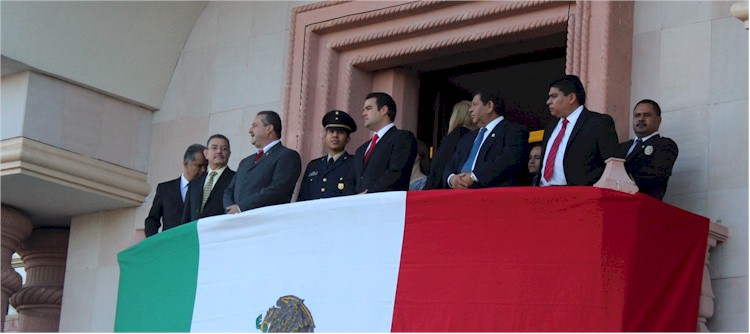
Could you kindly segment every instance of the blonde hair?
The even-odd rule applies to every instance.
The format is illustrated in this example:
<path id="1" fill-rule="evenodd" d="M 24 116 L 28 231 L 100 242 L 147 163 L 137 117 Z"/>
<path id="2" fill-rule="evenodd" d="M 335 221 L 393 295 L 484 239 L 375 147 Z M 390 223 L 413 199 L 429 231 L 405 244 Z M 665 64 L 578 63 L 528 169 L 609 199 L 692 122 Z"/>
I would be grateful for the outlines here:
<path id="1" fill-rule="evenodd" d="M 452 132 L 455 128 L 462 127 L 462 126 L 472 130 L 476 128 L 471 118 L 469 110 L 471 105 L 471 102 L 465 100 L 459 102 L 454 105 L 453 109 L 452 114 L 449 120 L 449 124 L 448 133 Z"/>

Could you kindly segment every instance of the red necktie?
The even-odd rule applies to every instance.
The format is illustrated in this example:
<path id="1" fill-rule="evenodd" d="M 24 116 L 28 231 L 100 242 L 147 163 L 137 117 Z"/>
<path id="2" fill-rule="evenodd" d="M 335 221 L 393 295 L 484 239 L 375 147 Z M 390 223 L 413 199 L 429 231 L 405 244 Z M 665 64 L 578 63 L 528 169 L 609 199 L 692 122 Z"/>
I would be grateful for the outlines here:
<path id="1" fill-rule="evenodd" d="M 365 164 L 367 162 L 370 155 L 374 148 L 377 143 L 378 138 L 379 138 L 377 133 L 373 136 L 372 143 L 367 151 L 365 155 L 364 160 Z"/>
<path id="2" fill-rule="evenodd" d="M 568 122 L 564 117 L 561 129 L 555 139 L 550 150 L 546 161 L 544 165 L 544 175 L 545 180 L 550 181 L 553 174 L 554 166 L 555 161 L 559 146 L 564 136 Z"/>
<path id="3" fill-rule="evenodd" d="M 254 163 L 257 163 L 263 155 L 264 153 L 263 149 L 260 149 L 257 153 L 257 154 L 254 160 Z"/>

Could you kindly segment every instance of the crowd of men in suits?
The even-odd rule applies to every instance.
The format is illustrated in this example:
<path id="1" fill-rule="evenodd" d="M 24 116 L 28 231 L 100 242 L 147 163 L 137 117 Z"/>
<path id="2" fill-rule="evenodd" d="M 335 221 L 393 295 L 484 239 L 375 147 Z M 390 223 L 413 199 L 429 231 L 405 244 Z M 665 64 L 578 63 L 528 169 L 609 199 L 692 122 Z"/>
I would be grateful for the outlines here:
<path id="1" fill-rule="evenodd" d="M 592 186 L 603 174 L 606 160 L 611 157 L 624 158 L 626 170 L 638 186 L 641 192 L 662 200 L 678 153 L 677 145 L 673 141 L 658 134 L 661 117 L 660 105 L 651 100 L 643 100 L 636 105 L 633 114 L 633 128 L 637 138 L 618 144 L 613 117 L 585 109 L 586 94 L 580 79 L 573 75 L 567 75 L 550 83 L 547 104 L 551 114 L 557 118 L 545 127 L 541 146 L 530 149 L 528 128 L 505 118 L 505 102 L 499 94 L 489 91 L 476 92 L 470 105 L 471 118 L 477 129 L 463 131 L 449 141 L 450 148 L 438 147 L 442 161 L 432 164 L 442 167 L 440 171 L 430 170 L 426 189 L 465 189 L 523 185 L 528 176 L 528 167 L 537 167 L 540 174 L 534 175 L 532 186 Z M 241 160 L 237 172 L 226 167 L 231 153 L 229 140 L 219 133 L 210 137 L 206 147 L 196 144 L 190 146 L 183 157 L 184 172 L 180 178 L 159 184 L 150 212 L 145 221 L 146 236 L 201 218 L 290 202 L 301 171 L 301 155 L 281 144 L 281 119 L 275 111 L 260 111 L 254 119 L 249 130 L 252 143 L 259 151 Z M 375 92 L 366 96 L 362 112 L 365 128 L 372 132 L 372 137 L 351 155 L 345 149 L 358 125 L 350 115 L 340 110 L 332 110 L 323 117 L 324 141 L 328 154 L 309 162 L 303 174 L 298 201 L 377 192 L 407 190 L 417 151 L 417 140 L 412 132 L 396 128 L 394 124 L 397 108 L 395 101 L 387 93 Z"/>

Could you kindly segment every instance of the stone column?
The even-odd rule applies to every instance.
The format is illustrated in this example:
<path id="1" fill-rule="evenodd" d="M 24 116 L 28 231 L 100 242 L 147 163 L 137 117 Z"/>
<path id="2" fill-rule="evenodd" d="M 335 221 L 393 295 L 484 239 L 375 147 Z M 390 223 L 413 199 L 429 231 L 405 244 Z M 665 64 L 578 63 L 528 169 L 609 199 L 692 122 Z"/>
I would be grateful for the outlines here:
<path id="1" fill-rule="evenodd" d="M 26 271 L 26 282 L 20 290 L 11 297 L 10 302 L 16 309 L 19 315 L 19 332 L 57 332 L 59 328 L 60 313 L 61 309 L 69 233 L 69 229 L 53 228 L 39 228 L 34 230 L 29 238 L 23 242 L 17 251 L 24 263 Z"/>
<path id="2" fill-rule="evenodd" d="M 711 222 L 710 225 L 706 253 L 704 263 L 703 277 L 699 302 L 699 309 L 697 325 L 697 332 L 709 332 L 706 323 L 714 314 L 714 300 L 715 296 L 712 289 L 711 280 L 709 273 L 709 256 L 710 249 L 716 247 L 719 242 L 723 242 L 727 240 L 729 236 L 729 231 L 727 227 Z"/>
<path id="3" fill-rule="evenodd" d="M 0 221 L 1 225 L 1 257 L 0 261 L 1 269 L 1 279 L 2 293 L 0 302 L 2 306 L 0 322 L 0 328 L 4 332 L 5 317 L 8 307 L 8 301 L 10 296 L 21 289 L 22 283 L 22 278 L 12 267 L 11 263 L 13 254 L 16 250 L 21 242 L 31 234 L 32 228 L 32 224 L 29 218 L 21 212 L 11 207 L 3 205 L 0 211 L 1 215 Z"/>

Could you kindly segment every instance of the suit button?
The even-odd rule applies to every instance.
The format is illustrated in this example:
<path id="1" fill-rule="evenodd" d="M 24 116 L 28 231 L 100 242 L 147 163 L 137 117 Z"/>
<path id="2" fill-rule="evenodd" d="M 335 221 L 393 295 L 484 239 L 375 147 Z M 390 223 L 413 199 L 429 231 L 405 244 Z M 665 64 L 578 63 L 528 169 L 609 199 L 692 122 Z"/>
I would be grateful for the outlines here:
<path id="1" fill-rule="evenodd" d="M 322 181 L 325 182 L 327 181 L 327 178 L 323 178 Z"/>
<path id="2" fill-rule="evenodd" d="M 321 192 L 325 192 L 325 188 L 321 188 Z"/>

